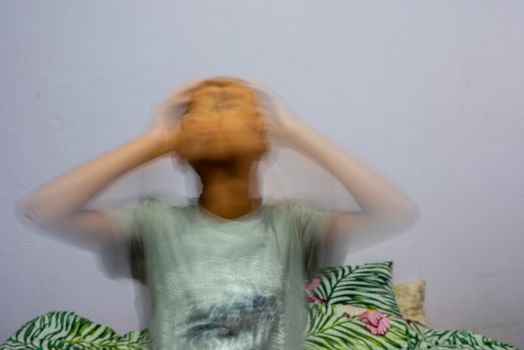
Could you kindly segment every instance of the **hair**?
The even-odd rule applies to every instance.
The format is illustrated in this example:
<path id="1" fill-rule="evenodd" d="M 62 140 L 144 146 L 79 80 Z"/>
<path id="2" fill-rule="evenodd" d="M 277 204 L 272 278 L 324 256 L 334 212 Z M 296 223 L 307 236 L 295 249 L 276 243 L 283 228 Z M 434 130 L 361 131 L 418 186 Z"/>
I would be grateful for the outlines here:
<path id="1" fill-rule="evenodd" d="M 207 99 L 208 104 L 207 106 L 211 109 L 218 112 L 227 110 L 228 109 L 223 107 L 225 103 L 231 99 L 234 95 L 229 91 L 224 91 L 227 87 L 237 88 L 246 92 L 245 98 L 249 99 L 255 108 L 257 105 L 257 97 L 247 83 L 241 79 L 229 77 L 217 77 L 215 78 L 207 79 L 191 89 L 191 97 L 185 108 L 185 113 L 190 113 L 193 108 L 194 107 L 199 96 L 199 91 L 215 87 L 221 90 L 214 94 L 210 93 L 200 96 Z"/>

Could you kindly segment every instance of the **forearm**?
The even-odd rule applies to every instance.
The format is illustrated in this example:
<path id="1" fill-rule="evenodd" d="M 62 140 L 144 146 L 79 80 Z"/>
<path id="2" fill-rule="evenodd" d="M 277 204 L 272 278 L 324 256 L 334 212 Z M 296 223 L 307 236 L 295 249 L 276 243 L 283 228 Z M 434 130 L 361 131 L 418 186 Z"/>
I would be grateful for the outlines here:
<path id="1" fill-rule="evenodd" d="M 346 152 L 305 124 L 297 123 L 289 133 L 288 139 L 296 150 L 318 163 L 335 176 L 348 191 L 359 205 L 362 211 L 372 216 L 407 215 L 418 215 L 418 210 L 415 204 L 404 194 L 377 173 L 353 156 Z"/>
<path id="2" fill-rule="evenodd" d="M 42 186 L 19 201 L 20 206 L 27 218 L 36 223 L 47 223 L 64 218 L 80 209 L 93 197 L 114 180 L 138 166 L 161 155 L 163 151 L 159 146 L 159 140 L 153 132 L 146 132 L 119 146 L 80 165 Z"/>

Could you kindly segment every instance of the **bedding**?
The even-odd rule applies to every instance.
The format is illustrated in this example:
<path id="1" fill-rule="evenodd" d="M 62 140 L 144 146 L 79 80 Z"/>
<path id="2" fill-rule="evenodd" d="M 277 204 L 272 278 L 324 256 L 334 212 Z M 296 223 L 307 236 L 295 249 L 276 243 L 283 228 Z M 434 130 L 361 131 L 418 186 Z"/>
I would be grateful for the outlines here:
<path id="1" fill-rule="evenodd" d="M 307 305 L 306 349 L 421 349 L 516 349 L 516 347 L 486 337 L 467 330 L 434 330 L 424 325 L 426 322 L 422 304 L 425 292 L 425 285 L 423 281 L 408 282 L 394 287 L 392 281 L 393 261 L 384 261 L 358 265 L 325 267 L 318 276 L 306 282 L 305 288 Z M 397 301 L 401 303 L 402 309 Z"/>
<path id="2" fill-rule="evenodd" d="M 395 298 L 394 289 L 392 281 L 392 275 L 393 261 L 385 261 L 352 266 L 354 265 L 324 267 L 320 272 L 319 275 L 312 279 L 315 284 L 306 283 L 306 301 L 315 304 L 324 303 L 328 305 L 350 305 L 363 308 L 380 311 L 387 315 L 399 318 L 403 318 L 401 312 Z"/>
<path id="3" fill-rule="evenodd" d="M 392 273 L 393 261 L 385 261 L 353 266 L 336 266 L 324 268 L 317 276 L 307 281 L 305 287 L 306 313 L 305 350 L 336 349 L 402 349 L 413 350 L 440 349 L 444 350 L 453 349 L 470 350 L 475 349 L 518 350 L 515 346 L 492 339 L 468 330 L 436 330 L 425 326 L 418 322 L 404 318 L 396 298 L 396 290 L 392 283 Z M 51 311 L 27 322 L 10 337 L 0 344 L 0 350 L 39 349 L 96 350 L 109 349 L 126 350 L 151 349 L 148 328 L 120 335 L 111 328 L 94 322 L 72 311 Z M 420 312 L 420 297 L 414 303 L 412 295 L 404 306 L 416 306 Z M 420 282 L 418 288 L 420 294 Z"/>
<path id="4" fill-rule="evenodd" d="M 427 320 L 424 309 L 425 291 L 425 280 L 418 280 L 395 285 L 394 288 L 395 297 L 401 312 L 403 318 L 407 320 L 416 322 L 428 328 L 433 328 Z"/>
<path id="5" fill-rule="evenodd" d="M 475 349 L 518 350 L 516 347 L 466 330 L 434 330 L 398 319 L 393 319 L 386 336 L 375 336 L 366 329 L 362 322 L 355 317 L 347 317 L 343 308 L 330 305 L 315 305 L 308 309 L 306 340 L 306 349 L 407 349 L 411 350 L 440 349 L 446 350 L 451 349 L 471 350 Z M 130 350 L 151 350 L 148 330 L 134 331 L 121 335 L 109 327 L 94 322 L 72 311 L 51 311 L 27 322 L 0 346 L 0 350 L 58 349 L 63 350 L 98 350 L 107 349 Z"/>

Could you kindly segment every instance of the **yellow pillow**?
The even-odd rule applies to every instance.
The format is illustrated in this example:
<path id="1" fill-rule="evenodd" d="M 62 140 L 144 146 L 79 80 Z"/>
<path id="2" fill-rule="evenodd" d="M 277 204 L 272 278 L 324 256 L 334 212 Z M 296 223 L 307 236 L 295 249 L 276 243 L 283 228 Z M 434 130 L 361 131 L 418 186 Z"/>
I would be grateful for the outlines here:
<path id="1" fill-rule="evenodd" d="M 408 282 L 394 285 L 395 298 L 404 319 L 416 322 L 428 328 L 432 327 L 426 319 L 424 310 L 425 288 L 425 280 L 418 280 L 416 281 Z"/>

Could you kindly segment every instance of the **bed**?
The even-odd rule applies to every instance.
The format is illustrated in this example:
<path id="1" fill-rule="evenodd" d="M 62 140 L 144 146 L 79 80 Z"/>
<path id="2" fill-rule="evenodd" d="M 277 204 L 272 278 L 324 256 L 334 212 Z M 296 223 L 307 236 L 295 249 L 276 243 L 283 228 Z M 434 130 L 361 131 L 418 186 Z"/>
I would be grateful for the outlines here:
<path id="1" fill-rule="evenodd" d="M 334 266 L 323 268 L 317 276 L 307 281 L 304 287 L 306 322 L 305 337 L 306 341 L 305 350 L 322 349 L 494 349 L 518 350 L 515 346 L 466 330 L 434 330 L 426 319 L 423 307 L 425 291 L 425 281 L 421 280 L 394 285 L 392 281 L 393 261 L 382 261 L 358 265 Z M 122 335 L 107 326 L 93 322 L 72 311 L 50 311 L 27 322 L 0 345 L 0 350 L 33 349 L 150 349 L 150 341 L 148 329 L 132 331 Z"/>

